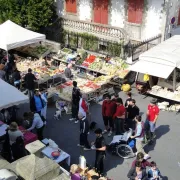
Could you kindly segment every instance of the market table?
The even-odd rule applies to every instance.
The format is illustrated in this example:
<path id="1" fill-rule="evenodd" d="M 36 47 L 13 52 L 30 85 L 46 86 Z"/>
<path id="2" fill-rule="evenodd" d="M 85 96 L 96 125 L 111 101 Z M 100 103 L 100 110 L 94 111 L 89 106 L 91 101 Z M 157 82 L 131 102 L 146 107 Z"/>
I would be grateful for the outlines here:
<path id="1" fill-rule="evenodd" d="M 49 158 L 53 160 L 57 163 L 59 163 L 65 160 L 66 160 L 66 162 L 70 167 L 70 155 L 65 152 L 61 150 L 60 151 L 60 156 L 56 159 L 53 158 L 51 154 L 51 153 L 55 151 L 54 149 L 49 146 L 48 146 L 42 150 L 42 153 Z"/>
<path id="2" fill-rule="evenodd" d="M 27 131 L 25 132 L 23 132 L 24 142 L 25 146 L 26 145 L 32 142 L 37 140 L 38 139 L 36 134 L 35 134 L 31 132 Z M 0 136 L 4 136 L 6 134 L 6 130 L 9 126 L 3 122 L 1 120 L 0 122 Z M 19 130 L 21 131 L 25 131 L 25 130 L 26 129 L 21 126 L 19 126 Z"/>

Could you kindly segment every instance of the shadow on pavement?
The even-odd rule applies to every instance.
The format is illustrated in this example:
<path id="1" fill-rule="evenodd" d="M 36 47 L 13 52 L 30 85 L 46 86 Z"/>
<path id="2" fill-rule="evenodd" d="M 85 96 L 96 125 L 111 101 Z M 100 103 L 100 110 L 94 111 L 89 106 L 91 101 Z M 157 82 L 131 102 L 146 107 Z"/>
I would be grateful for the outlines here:
<path id="1" fill-rule="evenodd" d="M 156 130 L 156 137 L 154 141 L 150 144 L 146 145 L 145 146 L 144 148 L 147 153 L 154 150 L 156 144 L 156 140 L 161 138 L 163 135 L 167 134 L 170 130 L 169 125 L 160 125 Z"/>

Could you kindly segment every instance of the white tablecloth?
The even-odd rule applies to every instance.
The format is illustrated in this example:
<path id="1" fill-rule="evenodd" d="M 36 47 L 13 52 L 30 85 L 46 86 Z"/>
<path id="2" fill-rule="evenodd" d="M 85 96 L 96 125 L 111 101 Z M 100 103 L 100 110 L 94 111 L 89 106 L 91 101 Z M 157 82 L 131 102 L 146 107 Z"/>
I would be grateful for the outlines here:
<path id="1" fill-rule="evenodd" d="M 49 146 L 45 148 L 42 150 L 42 153 L 49 158 L 53 160 L 57 163 L 59 163 L 63 161 L 64 160 L 66 160 L 66 162 L 70 167 L 70 155 L 65 152 L 61 150 L 60 155 L 57 159 L 54 159 L 51 155 L 52 152 L 55 151 L 54 149 Z"/>

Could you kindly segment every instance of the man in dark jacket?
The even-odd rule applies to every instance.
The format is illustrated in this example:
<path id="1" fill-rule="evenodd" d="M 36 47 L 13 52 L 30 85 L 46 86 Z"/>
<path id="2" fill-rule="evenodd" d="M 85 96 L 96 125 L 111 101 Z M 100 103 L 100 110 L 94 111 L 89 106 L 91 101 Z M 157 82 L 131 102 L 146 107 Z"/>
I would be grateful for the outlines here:
<path id="1" fill-rule="evenodd" d="M 89 130 L 89 124 L 87 119 L 85 119 L 87 118 L 83 116 L 81 112 L 80 114 L 79 112 L 78 117 L 80 121 L 80 144 L 77 145 L 80 147 L 84 147 L 84 150 L 89 150 L 91 149 L 88 141 L 87 138 Z"/>
<path id="2" fill-rule="evenodd" d="M 35 90 L 34 92 L 34 96 L 31 98 L 30 103 L 30 108 L 32 112 L 36 112 L 37 113 L 41 116 L 41 111 L 44 107 L 44 103 L 42 98 L 41 97 L 39 90 Z"/>
<path id="3" fill-rule="evenodd" d="M 34 74 L 32 74 L 32 68 L 31 70 L 29 67 L 28 72 L 25 76 L 24 78 L 26 87 L 27 91 L 28 90 L 29 97 L 31 100 L 32 95 L 33 97 L 33 92 L 35 88 L 35 82 L 36 78 Z"/>
<path id="4" fill-rule="evenodd" d="M 69 121 L 75 120 L 75 123 L 78 123 L 78 115 L 79 107 L 79 103 L 81 96 L 80 90 L 77 86 L 77 82 L 75 81 L 73 81 L 73 85 L 72 96 L 72 118 L 68 120 L 71 120 Z"/>

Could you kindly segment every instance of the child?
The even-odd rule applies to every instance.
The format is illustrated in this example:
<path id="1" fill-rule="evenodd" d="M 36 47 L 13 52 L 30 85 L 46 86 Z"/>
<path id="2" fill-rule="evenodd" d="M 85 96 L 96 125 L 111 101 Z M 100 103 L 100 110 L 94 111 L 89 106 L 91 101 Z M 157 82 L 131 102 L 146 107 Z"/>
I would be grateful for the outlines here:
<path id="1" fill-rule="evenodd" d="M 148 179 L 151 180 L 160 180 L 160 176 L 161 176 L 159 169 L 157 167 L 155 162 L 153 160 L 151 163 L 151 169 L 148 170 Z"/>
<path id="2" fill-rule="evenodd" d="M 64 101 L 56 101 L 56 106 L 57 110 L 55 114 L 54 113 L 54 118 L 58 120 L 59 120 L 59 119 L 61 116 L 61 112 L 64 111 L 65 111 L 67 115 L 68 111 L 67 103 Z"/>

